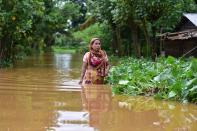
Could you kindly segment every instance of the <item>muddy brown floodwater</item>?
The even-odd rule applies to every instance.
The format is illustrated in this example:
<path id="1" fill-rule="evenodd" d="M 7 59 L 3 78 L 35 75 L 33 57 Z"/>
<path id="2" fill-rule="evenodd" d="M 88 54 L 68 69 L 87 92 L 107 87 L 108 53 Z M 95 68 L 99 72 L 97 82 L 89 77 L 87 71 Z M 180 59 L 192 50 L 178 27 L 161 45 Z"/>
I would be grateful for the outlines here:
<path id="1" fill-rule="evenodd" d="M 0 131 L 197 131 L 197 106 L 192 104 L 183 104 L 172 102 L 154 100 L 153 98 L 140 97 L 116 96 L 112 95 L 111 87 L 107 85 L 99 85 L 80 87 L 78 84 L 80 73 L 82 59 L 82 55 L 76 54 L 55 54 L 49 53 L 30 57 L 22 61 L 17 61 L 13 68 L 4 69 L 0 69 Z"/>

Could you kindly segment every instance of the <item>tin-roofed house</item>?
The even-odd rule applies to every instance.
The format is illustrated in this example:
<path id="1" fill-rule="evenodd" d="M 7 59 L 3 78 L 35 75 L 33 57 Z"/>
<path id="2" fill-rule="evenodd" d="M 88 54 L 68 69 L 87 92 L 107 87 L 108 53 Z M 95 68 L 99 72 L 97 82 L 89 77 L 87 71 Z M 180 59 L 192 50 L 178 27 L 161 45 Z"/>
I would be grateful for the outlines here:
<path id="1" fill-rule="evenodd" d="M 175 57 L 188 56 L 192 56 L 197 57 L 197 13 L 184 13 L 182 17 L 180 22 L 177 26 L 174 33 L 165 33 L 161 35 L 160 34 L 162 41 L 162 46 L 163 50 L 167 56 L 170 55 Z"/>

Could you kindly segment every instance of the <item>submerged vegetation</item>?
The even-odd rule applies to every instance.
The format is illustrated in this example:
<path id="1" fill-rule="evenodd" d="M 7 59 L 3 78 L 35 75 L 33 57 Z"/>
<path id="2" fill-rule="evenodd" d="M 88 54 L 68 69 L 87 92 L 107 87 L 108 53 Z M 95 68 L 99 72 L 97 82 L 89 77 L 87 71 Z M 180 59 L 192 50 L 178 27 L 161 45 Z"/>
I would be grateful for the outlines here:
<path id="1" fill-rule="evenodd" d="M 167 99 L 180 101 L 184 102 L 190 102 L 197 103 L 197 97 L 196 99 L 197 93 L 197 59 L 191 58 L 186 60 L 176 59 L 172 57 L 166 58 L 159 58 L 154 62 L 146 59 L 142 59 L 126 58 L 122 60 L 118 66 L 111 68 L 110 73 L 107 79 L 109 83 L 113 85 L 113 92 L 117 94 L 139 95 L 152 96 L 162 99 Z"/>

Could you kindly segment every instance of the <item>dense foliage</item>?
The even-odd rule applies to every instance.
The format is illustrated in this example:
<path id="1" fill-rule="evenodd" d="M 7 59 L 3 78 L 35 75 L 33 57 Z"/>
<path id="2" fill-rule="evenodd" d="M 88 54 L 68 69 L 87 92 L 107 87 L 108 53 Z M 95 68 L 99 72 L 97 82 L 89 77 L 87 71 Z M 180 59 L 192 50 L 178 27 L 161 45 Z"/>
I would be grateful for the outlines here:
<path id="1" fill-rule="evenodd" d="M 101 24 L 95 23 L 95 24 L 90 26 L 90 27 L 87 28 L 82 31 L 80 31 L 73 33 L 73 35 L 78 41 L 82 41 L 81 44 L 80 52 L 83 52 L 88 50 L 88 45 L 91 39 L 92 38 L 97 37 L 101 39 L 102 44 L 102 48 L 105 50 L 109 51 L 111 48 L 109 44 L 110 42 L 111 34 L 109 30 L 109 27 L 103 24 Z"/>
<path id="2" fill-rule="evenodd" d="M 108 78 L 108 82 L 112 84 L 114 93 L 126 94 L 131 95 L 143 95 L 150 96 L 154 95 L 156 98 L 169 99 L 176 100 L 184 102 L 192 102 L 197 103 L 197 97 L 196 99 L 197 93 L 197 59 L 193 58 L 186 60 L 176 59 L 172 57 L 168 57 L 167 59 L 163 58 L 160 58 L 155 62 L 149 60 L 143 59 L 140 60 L 132 58 L 122 60 L 118 66 L 111 68 L 110 73 Z"/>
<path id="3" fill-rule="evenodd" d="M 183 13 L 187 13 L 196 12 L 197 8 L 194 0 L 152 0 L 101 0 L 97 1 L 93 0 L 88 0 L 90 7 L 92 7 L 90 11 L 93 16 L 96 16 L 97 20 L 102 23 L 106 24 L 110 27 L 111 35 L 111 43 L 108 44 L 111 45 L 113 53 L 120 56 L 125 55 L 131 55 L 135 54 L 138 57 L 143 56 L 147 56 L 149 57 L 159 53 L 161 50 L 157 37 L 156 38 L 157 34 L 168 31 L 172 31 L 179 22 L 181 17 Z"/>
<path id="4" fill-rule="evenodd" d="M 72 42 L 72 31 L 79 29 L 79 24 L 83 25 L 83 29 L 90 26 L 91 24 L 96 23 L 92 28 L 97 37 L 101 37 L 105 49 L 109 49 L 114 54 L 119 56 L 128 55 L 136 55 L 137 57 L 144 56 L 151 56 L 154 52 L 159 53 L 158 49 L 159 43 L 156 38 L 156 35 L 164 31 L 169 31 L 173 29 L 179 21 L 183 13 L 196 12 L 197 8 L 195 0 L 139 0 L 98 0 L 100 1 L 92 0 L 15 0 L 0 0 L 0 66 L 6 65 L 13 62 L 15 58 L 19 58 L 25 55 L 31 54 L 33 50 L 39 51 L 51 47 L 54 43 L 62 45 L 67 45 L 67 43 L 76 44 L 76 42 Z M 86 34 L 90 36 L 82 37 L 81 42 L 87 44 L 92 35 Z M 89 21 L 87 20 L 94 17 L 93 21 Z M 61 37 L 56 37 L 56 34 L 60 34 Z M 98 26 L 98 22 L 102 24 Z M 68 40 L 69 42 L 63 43 Z M 81 34 L 85 32 L 82 31 Z"/>
<path id="5" fill-rule="evenodd" d="M 76 20 L 75 21 L 75 26 L 77 23 L 77 19 L 83 15 L 80 12 L 80 6 L 77 4 L 69 0 L 66 1 L 62 0 L 8 0 L 10 1 L 4 0 L 0 0 L 0 67 L 5 66 L 13 62 L 17 58 L 26 55 L 30 54 L 34 50 L 39 51 L 45 48 L 50 48 L 54 43 L 54 34 L 58 32 L 62 34 L 68 34 L 70 28 L 72 28 L 72 21 Z"/>

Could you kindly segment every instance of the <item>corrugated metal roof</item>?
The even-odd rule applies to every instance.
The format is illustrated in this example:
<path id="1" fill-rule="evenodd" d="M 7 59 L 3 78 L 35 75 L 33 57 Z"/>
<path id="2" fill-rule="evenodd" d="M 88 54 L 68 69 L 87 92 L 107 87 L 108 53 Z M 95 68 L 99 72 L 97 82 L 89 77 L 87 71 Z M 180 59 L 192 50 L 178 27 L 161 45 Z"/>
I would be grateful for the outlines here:
<path id="1" fill-rule="evenodd" d="M 184 13 L 183 15 L 187 18 L 196 26 L 197 26 L 197 13 Z"/>

